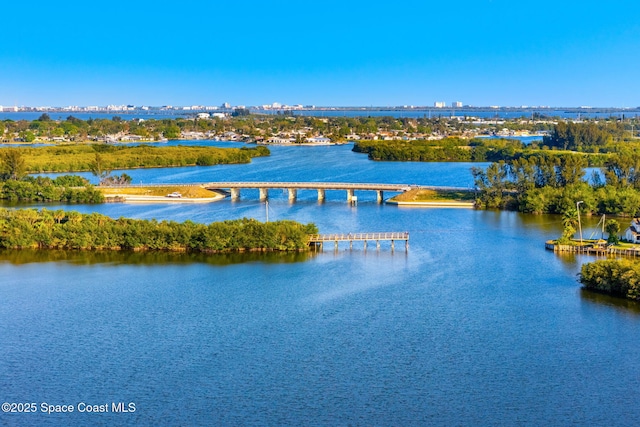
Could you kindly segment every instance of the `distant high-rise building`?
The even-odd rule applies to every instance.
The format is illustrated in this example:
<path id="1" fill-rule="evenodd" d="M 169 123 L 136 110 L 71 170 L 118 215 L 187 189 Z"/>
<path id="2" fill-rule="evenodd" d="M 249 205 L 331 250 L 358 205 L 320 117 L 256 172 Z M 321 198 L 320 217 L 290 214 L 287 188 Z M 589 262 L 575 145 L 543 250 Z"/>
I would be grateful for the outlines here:
<path id="1" fill-rule="evenodd" d="M 457 108 L 461 108 L 463 105 L 463 103 L 459 101 L 454 101 L 456 102 L 452 102 L 452 107 Z"/>
<path id="2" fill-rule="evenodd" d="M 434 102 L 434 107 L 437 108 L 444 108 L 446 107 L 446 103 L 444 102 Z"/>
<path id="3" fill-rule="evenodd" d="M 224 109 L 230 109 L 231 107 L 232 106 L 228 103 L 227 102 L 223 103 L 221 107 Z"/>

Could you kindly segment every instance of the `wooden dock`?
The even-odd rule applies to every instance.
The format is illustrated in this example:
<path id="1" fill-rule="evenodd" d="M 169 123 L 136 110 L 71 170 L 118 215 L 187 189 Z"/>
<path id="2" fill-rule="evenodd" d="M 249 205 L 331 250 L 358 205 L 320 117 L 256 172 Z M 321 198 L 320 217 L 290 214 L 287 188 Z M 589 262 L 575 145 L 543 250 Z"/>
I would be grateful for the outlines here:
<path id="1" fill-rule="evenodd" d="M 309 245 L 321 251 L 325 242 L 334 242 L 334 247 L 337 251 L 339 247 L 339 242 L 349 242 L 349 249 L 353 249 L 353 241 L 362 241 L 364 245 L 364 250 L 366 250 L 369 242 L 375 241 L 377 249 L 380 249 L 380 241 L 391 241 L 391 251 L 395 250 L 395 241 L 404 241 L 405 245 L 405 250 L 408 250 L 409 244 L 409 232 L 371 232 L 369 233 L 327 234 L 317 234 L 309 236 Z"/>
<path id="2" fill-rule="evenodd" d="M 581 246 L 575 245 L 560 245 L 556 244 L 552 241 L 547 241 L 545 244 L 545 249 L 556 252 L 572 253 L 576 253 L 600 256 L 615 256 L 636 257 L 640 257 L 640 246 L 638 249 L 632 248 L 625 249 L 602 245 L 603 246 L 585 245 Z"/>

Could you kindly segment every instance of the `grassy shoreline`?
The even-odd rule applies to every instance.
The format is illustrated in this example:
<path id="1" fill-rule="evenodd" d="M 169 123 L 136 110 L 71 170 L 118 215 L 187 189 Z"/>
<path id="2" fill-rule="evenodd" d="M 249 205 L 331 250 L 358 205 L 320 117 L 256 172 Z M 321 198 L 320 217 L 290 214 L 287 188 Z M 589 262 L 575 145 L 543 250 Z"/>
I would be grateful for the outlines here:
<path id="1" fill-rule="evenodd" d="M 412 206 L 435 207 L 455 207 L 472 208 L 475 204 L 475 194 L 470 191 L 433 190 L 426 189 L 413 189 L 393 197 L 387 201 L 387 203 L 401 205 Z"/>

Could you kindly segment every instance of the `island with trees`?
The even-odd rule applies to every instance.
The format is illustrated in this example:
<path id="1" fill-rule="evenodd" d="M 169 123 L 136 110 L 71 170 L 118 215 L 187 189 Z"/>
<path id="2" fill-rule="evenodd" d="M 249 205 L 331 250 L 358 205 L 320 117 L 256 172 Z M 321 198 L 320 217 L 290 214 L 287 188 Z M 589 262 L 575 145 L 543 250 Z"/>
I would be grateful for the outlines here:
<path id="1" fill-rule="evenodd" d="M 248 163 L 255 157 L 268 156 L 270 153 L 267 147 L 259 147 L 225 148 L 202 146 L 178 146 L 124 145 L 98 144 L 75 144 L 38 147 L 15 147 L 3 149 L 5 167 L 17 168 L 6 163 L 18 158 L 22 162 L 21 171 L 25 173 L 58 172 L 73 172 L 90 171 L 97 167 L 105 170 L 162 167 L 201 166 Z"/>
<path id="2" fill-rule="evenodd" d="M 582 265 L 579 280 L 582 285 L 587 289 L 593 291 L 636 301 L 640 301 L 640 264 L 637 260 L 623 259 L 607 259 L 584 264 Z"/>
<path id="3" fill-rule="evenodd" d="M 290 220 L 286 220 L 264 223 L 251 219 L 230 220 L 208 224 L 201 224 L 190 221 L 183 222 L 129 219 L 124 218 L 114 219 L 97 213 L 83 214 L 74 211 L 23 209 L 18 210 L 0 209 L 0 248 L 9 249 L 53 249 L 98 250 L 163 251 L 214 253 L 253 251 L 309 251 L 308 239 L 310 234 L 318 233 L 317 227 L 312 223 L 304 225 Z"/>
<path id="4" fill-rule="evenodd" d="M 205 166 L 218 164 L 247 163 L 254 157 L 270 155 L 266 147 L 247 148 L 187 147 L 179 146 L 165 147 L 93 145 L 50 146 L 37 148 L 29 147 L 4 148 L 0 150 L 0 199 L 17 201 L 88 203 L 101 203 L 105 201 L 104 191 L 91 185 L 87 179 L 76 176 L 65 175 L 56 178 L 27 176 L 28 173 L 47 172 L 90 171 L 98 178 L 101 185 L 110 186 L 131 183 L 131 177 L 124 173 L 120 175 L 111 174 L 112 169 L 123 169 L 139 167 L 178 166 L 194 165 Z M 202 198 L 208 196 L 200 192 L 192 197 Z M 152 190 L 136 189 L 143 195 Z M 207 192 L 210 199 L 216 196 L 212 193 Z"/>

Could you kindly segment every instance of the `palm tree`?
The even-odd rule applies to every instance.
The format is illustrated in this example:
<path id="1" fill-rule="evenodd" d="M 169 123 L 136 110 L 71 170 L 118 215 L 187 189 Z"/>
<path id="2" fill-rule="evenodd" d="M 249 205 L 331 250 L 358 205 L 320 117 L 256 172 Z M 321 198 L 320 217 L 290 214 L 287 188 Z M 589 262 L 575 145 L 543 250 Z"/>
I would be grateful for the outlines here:
<path id="1" fill-rule="evenodd" d="M 578 226 L 578 213 L 577 209 L 569 208 L 564 213 L 562 218 L 563 228 L 563 237 L 570 239 L 575 233 Z"/>

